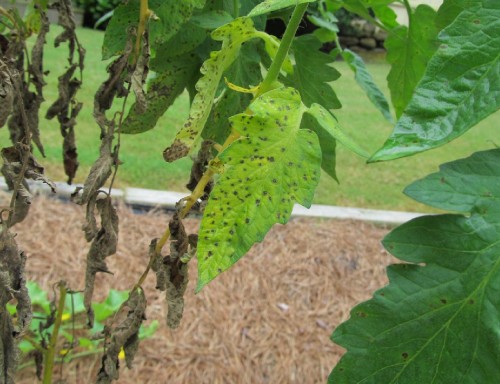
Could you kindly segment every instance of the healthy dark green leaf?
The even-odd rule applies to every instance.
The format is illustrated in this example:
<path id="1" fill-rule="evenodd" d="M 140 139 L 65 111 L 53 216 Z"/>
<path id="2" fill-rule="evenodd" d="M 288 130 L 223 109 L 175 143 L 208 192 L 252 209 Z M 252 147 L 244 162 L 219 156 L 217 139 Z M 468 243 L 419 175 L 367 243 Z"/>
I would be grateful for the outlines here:
<path id="1" fill-rule="evenodd" d="M 320 125 L 316 119 L 309 114 L 305 113 L 303 116 L 301 124 L 301 129 L 309 129 L 313 131 L 317 134 L 319 141 L 322 155 L 321 168 L 331 177 L 335 180 L 338 181 L 336 173 L 336 139 L 325 129 Z"/>
<path id="2" fill-rule="evenodd" d="M 291 7 L 295 6 L 299 4 L 306 3 L 314 2 L 317 0 L 265 0 L 261 2 L 261 3 L 254 7 L 248 15 L 249 17 L 253 17 L 268 13 L 279 10 L 284 8 Z"/>
<path id="3" fill-rule="evenodd" d="M 390 111 L 389 105 L 384 95 L 375 83 L 362 58 L 358 54 L 348 49 L 346 49 L 341 52 L 342 56 L 354 73 L 356 81 L 365 92 L 370 100 L 389 122 L 393 123 L 394 121 Z"/>
<path id="4" fill-rule="evenodd" d="M 436 18 L 436 28 L 440 31 L 452 23 L 461 12 L 465 9 L 470 6 L 470 0 L 444 0 L 442 4 L 439 8 Z"/>
<path id="5" fill-rule="evenodd" d="M 295 39 L 293 43 L 292 48 L 295 59 L 295 63 L 293 75 L 287 77 L 284 83 L 288 86 L 292 86 L 299 90 L 303 102 L 307 107 L 313 103 L 317 103 L 328 109 L 333 109 L 340 108 L 341 104 L 336 95 L 332 87 L 329 83 L 339 78 L 340 74 L 332 65 L 334 61 L 333 57 L 320 51 L 321 43 L 317 38 L 311 35 L 304 35 Z"/>
<path id="6" fill-rule="evenodd" d="M 353 308 L 350 319 L 335 330 L 333 340 L 348 350 L 329 377 L 329 383 L 495 383 L 500 375 L 500 345 L 498 341 L 500 328 L 500 149 L 476 153 L 468 158 L 444 165 L 439 172 L 414 183 L 407 192 L 419 201 L 441 208 L 450 208 L 468 213 L 465 215 L 441 215 L 420 217 L 402 225 L 391 232 L 383 241 L 384 247 L 395 256 L 407 263 L 394 265 L 388 268 L 389 285 L 375 293 L 374 298 Z"/>
<path id="7" fill-rule="evenodd" d="M 194 24 L 202 28 L 212 30 L 229 23 L 234 20 L 230 14 L 223 10 L 214 10 L 208 12 L 199 14 L 192 17 L 190 21 Z"/>
<path id="8" fill-rule="evenodd" d="M 440 33 L 440 48 L 433 57 L 410 103 L 386 143 L 369 161 L 387 160 L 407 156 L 443 145 L 461 135 L 484 118 L 498 110 L 500 102 L 500 2 L 492 0 L 474 0 L 475 6 L 464 10 L 451 25 Z"/>
<path id="9" fill-rule="evenodd" d="M 400 26 L 391 30 L 385 42 L 385 46 L 387 50 L 387 60 L 392 66 L 387 78 L 393 104 L 395 108 L 398 119 L 403 112 L 411 98 L 416 86 L 424 74 L 428 62 L 436 50 L 437 46 L 436 39 L 438 31 L 434 24 L 436 12 L 431 7 L 424 5 L 419 5 L 411 16 L 409 27 L 404 26 Z"/>
<path id="10" fill-rule="evenodd" d="M 332 11 L 337 10 L 342 7 L 349 11 L 357 14 L 363 18 L 369 20 L 373 19 L 372 12 L 374 13 L 376 17 L 386 28 L 391 29 L 397 26 L 396 15 L 395 11 L 388 5 L 396 0 L 345 0 L 343 1 L 337 1 L 328 5 L 332 8 Z"/>
<path id="11" fill-rule="evenodd" d="M 223 172 L 217 181 L 208 201 L 200 227 L 197 250 L 198 260 L 198 291 L 218 275 L 229 268 L 241 258 L 255 242 L 261 241 L 274 223 L 287 223 L 295 202 L 307 207 L 311 204 L 315 189 L 319 181 L 321 158 L 320 146 L 316 134 L 310 130 L 300 129 L 301 118 L 306 108 L 301 102 L 299 93 L 291 88 L 283 88 L 270 91 L 257 98 L 250 106 L 250 112 L 237 115 L 230 118 L 233 128 L 243 136 L 231 145 L 219 156 L 224 165 Z"/>
<path id="12" fill-rule="evenodd" d="M 319 104 L 313 104 L 306 112 L 316 119 L 323 133 L 320 134 L 321 137 L 327 136 L 338 141 L 350 150 L 360 156 L 366 158 L 370 155 L 345 133 L 341 130 L 337 121 L 329 111 Z"/>

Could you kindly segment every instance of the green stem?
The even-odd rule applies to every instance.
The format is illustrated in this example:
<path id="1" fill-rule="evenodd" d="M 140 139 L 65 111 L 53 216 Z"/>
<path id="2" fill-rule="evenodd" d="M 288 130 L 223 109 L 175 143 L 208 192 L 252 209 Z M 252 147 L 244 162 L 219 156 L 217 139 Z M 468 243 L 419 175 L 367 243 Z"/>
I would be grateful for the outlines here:
<path id="1" fill-rule="evenodd" d="M 54 366 L 56 347 L 59 331 L 62 321 L 63 312 L 64 312 L 65 301 L 67 290 L 66 286 L 64 282 L 59 282 L 59 300 L 57 310 L 56 317 L 52 334 L 50 339 L 48 348 L 45 354 L 45 359 L 43 377 L 43 384 L 52 384 L 52 375 Z"/>
<path id="2" fill-rule="evenodd" d="M 240 0 L 233 0 L 233 15 L 235 19 L 239 17 Z"/>
<path id="3" fill-rule="evenodd" d="M 408 25 L 410 28 L 412 20 L 412 16 L 413 12 L 411 7 L 408 1 L 409 0 L 403 0 L 403 3 L 406 9 L 408 16 Z"/>
<path id="4" fill-rule="evenodd" d="M 277 52 L 265 78 L 261 84 L 255 97 L 257 97 L 272 89 L 274 84 L 278 78 L 282 65 L 286 58 L 296 32 L 309 3 L 304 3 L 296 6 L 291 17 L 284 34 Z"/>

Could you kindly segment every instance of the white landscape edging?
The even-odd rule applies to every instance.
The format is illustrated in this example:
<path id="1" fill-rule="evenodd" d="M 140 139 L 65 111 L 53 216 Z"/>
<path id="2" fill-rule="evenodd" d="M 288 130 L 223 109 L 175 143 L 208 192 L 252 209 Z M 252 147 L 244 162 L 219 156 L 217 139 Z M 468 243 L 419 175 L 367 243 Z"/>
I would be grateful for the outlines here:
<path id="1" fill-rule="evenodd" d="M 349 219 L 388 224 L 400 224 L 417 217 L 424 215 L 423 213 L 416 213 L 355 208 L 334 206 L 320 205 L 313 204 L 309 209 L 303 207 L 295 203 L 291 216 L 300 217 L 309 217 L 339 219 Z M 122 200 L 127 204 L 134 206 L 149 207 L 153 208 L 156 207 L 167 209 L 175 209 L 176 203 L 181 199 L 186 197 L 186 193 L 135 188 L 127 188 L 123 190 L 119 189 L 113 189 L 111 195 L 116 198 Z M 69 185 L 63 182 L 56 182 L 57 196 L 64 198 L 69 198 L 76 188 L 82 186 L 81 184 Z M 54 195 L 48 186 L 40 182 L 28 182 L 33 193 L 50 196 Z M 7 190 L 7 186 L 5 182 L 4 178 L 0 177 L 0 189 Z"/>

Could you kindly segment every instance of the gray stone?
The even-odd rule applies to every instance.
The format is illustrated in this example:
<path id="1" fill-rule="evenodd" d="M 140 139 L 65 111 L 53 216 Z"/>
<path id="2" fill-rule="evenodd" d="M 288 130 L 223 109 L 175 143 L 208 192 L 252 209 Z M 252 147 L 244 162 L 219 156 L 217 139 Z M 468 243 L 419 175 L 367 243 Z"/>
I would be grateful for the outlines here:
<path id="1" fill-rule="evenodd" d="M 373 36 L 374 33 L 376 28 L 375 27 L 374 25 L 368 22 L 366 22 L 366 23 L 363 27 L 364 36 L 369 37 Z"/>
<path id="2" fill-rule="evenodd" d="M 360 45 L 366 48 L 371 49 L 376 48 L 377 46 L 377 42 L 374 38 L 368 37 L 364 38 L 361 38 L 360 41 Z"/>
<path id="3" fill-rule="evenodd" d="M 360 37 L 364 36 L 364 30 L 363 32 L 364 27 L 367 23 L 368 22 L 362 19 L 353 19 L 350 23 L 351 28 L 352 26 L 353 33 L 356 37 Z"/>
<path id="4" fill-rule="evenodd" d="M 349 47 L 350 49 L 351 50 L 356 53 L 362 53 L 367 52 L 367 49 L 357 45 L 355 46 Z"/>
<path id="5" fill-rule="evenodd" d="M 339 36 L 339 41 L 342 46 L 346 46 L 348 47 L 359 44 L 359 38 L 352 36 Z"/>
<path id="6" fill-rule="evenodd" d="M 387 32 L 379 27 L 376 27 L 374 32 L 373 37 L 378 41 L 385 41 L 385 40 L 387 37 Z"/>

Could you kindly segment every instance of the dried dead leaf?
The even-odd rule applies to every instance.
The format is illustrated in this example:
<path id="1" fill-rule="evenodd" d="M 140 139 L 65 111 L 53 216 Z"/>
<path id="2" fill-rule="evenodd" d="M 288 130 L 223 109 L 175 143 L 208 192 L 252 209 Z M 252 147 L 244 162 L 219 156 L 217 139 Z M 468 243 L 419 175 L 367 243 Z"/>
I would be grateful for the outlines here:
<path id="1" fill-rule="evenodd" d="M 106 198 L 99 200 L 95 203 L 101 219 L 101 228 L 96 232 L 87 255 L 86 273 L 84 295 L 84 304 L 87 311 L 89 328 L 93 326 L 93 321 L 92 300 L 95 282 L 95 277 L 98 272 L 111 273 L 108 269 L 105 260 L 109 256 L 115 253 L 118 239 L 119 221 L 117 213 L 110 196 L 106 196 Z M 93 228 L 87 233 L 93 232 Z"/>
<path id="2" fill-rule="evenodd" d="M 105 353 L 102 359 L 102 365 L 96 381 L 99 384 L 106 384 L 118 379 L 119 375 L 119 354 L 122 348 L 125 350 L 125 360 L 128 368 L 131 368 L 133 359 L 137 350 L 139 340 L 138 336 L 141 324 L 145 318 L 145 313 L 147 302 L 142 288 L 136 288 L 130 294 L 129 298 L 122 306 L 117 314 L 114 318 L 113 324 L 105 329 L 109 336 L 105 343 Z"/>

